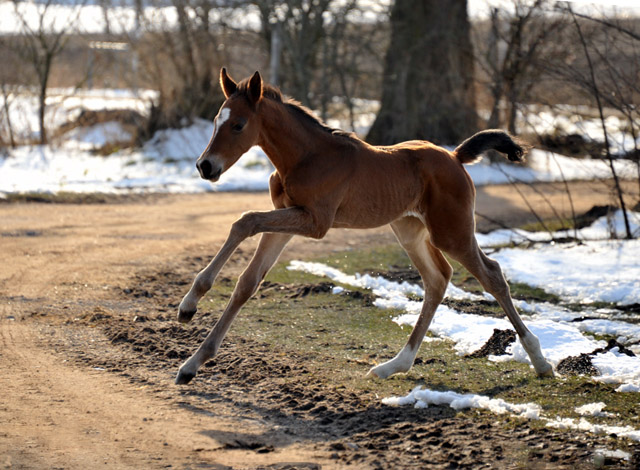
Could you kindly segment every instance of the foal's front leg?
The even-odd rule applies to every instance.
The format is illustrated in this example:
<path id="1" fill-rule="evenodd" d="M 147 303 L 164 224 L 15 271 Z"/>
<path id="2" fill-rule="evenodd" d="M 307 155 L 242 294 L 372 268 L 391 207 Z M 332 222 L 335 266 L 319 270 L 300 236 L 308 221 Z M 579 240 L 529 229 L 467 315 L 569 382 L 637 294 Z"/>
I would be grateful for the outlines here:
<path id="1" fill-rule="evenodd" d="M 197 311 L 197 305 L 199 301 L 211 288 L 217 276 L 224 265 L 243 239 L 237 236 L 233 236 L 233 231 L 217 254 L 212 260 L 196 277 L 189 291 L 184 297 L 179 305 L 178 320 L 183 323 L 189 323 Z"/>
<path id="2" fill-rule="evenodd" d="M 215 278 L 232 253 L 243 240 L 257 233 L 265 232 L 250 264 L 240 277 L 225 311 L 210 333 L 194 354 L 181 367 L 176 379 L 176 384 L 186 384 L 196 375 L 197 371 L 205 362 L 216 354 L 219 346 L 239 310 L 255 291 L 260 282 L 277 259 L 283 248 L 294 234 L 321 238 L 331 225 L 331 221 L 322 223 L 323 219 L 302 208 L 288 208 L 265 212 L 248 212 L 233 224 L 230 235 L 214 259 L 196 278 L 192 287 L 181 303 L 180 307 L 179 318 L 188 320 L 195 314 L 197 303 L 211 287 Z"/>
<path id="3" fill-rule="evenodd" d="M 329 229 L 331 222 L 318 225 L 318 217 L 314 218 L 309 211 L 301 208 L 287 208 L 264 212 L 247 212 L 233 224 L 228 238 L 210 263 L 196 277 L 190 289 L 179 305 L 178 320 L 183 323 L 188 323 L 193 317 L 197 311 L 197 305 L 199 301 L 211 288 L 219 272 L 242 241 L 249 237 L 262 232 L 285 233 L 321 238 Z"/>
<path id="4" fill-rule="evenodd" d="M 240 277 L 224 312 L 212 330 L 194 354 L 182 365 L 176 378 L 176 384 L 186 384 L 196 375 L 197 371 L 206 361 L 215 356 L 224 337 L 240 309 L 255 292 L 266 274 L 278 258 L 287 242 L 293 237 L 289 234 L 264 233 L 252 260 Z"/>

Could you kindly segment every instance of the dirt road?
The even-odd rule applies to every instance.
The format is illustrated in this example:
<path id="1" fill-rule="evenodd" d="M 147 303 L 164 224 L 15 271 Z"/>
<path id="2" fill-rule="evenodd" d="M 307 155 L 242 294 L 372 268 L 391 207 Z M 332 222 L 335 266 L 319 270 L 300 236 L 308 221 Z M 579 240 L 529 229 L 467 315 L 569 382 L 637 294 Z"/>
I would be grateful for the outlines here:
<path id="1" fill-rule="evenodd" d="M 51 204 L 25 203 L 0 205 L 0 433 L 0 468 L 341 468 L 351 462 L 335 458 L 342 444 L 322 445 L 322 432 L 308 432 L 304 419 L 294 425 L 264 418 L 269 414 L 237 405 L 235 393 L 246 393 L 233 377 L 214 383 L 201 382 L 192 389 L 177 389 L 172 383 L 174 369 L 152 371 L 153 357 L 127 363 L 113 357 L 114 337 L 108 338 L 94 326 L 108 317 L 117 328 L 117 314 L 144 315 L 149 296 L 142 290 L 132 292 L 140 285 L 140 274 L 158 266 L 174 266 L 156 286 L 169 298 L 154 307 L 169 320 L 187 285 L 174 279 L 176 269 L 188 280 L 207 260 L 197 258 L 188 267 L 178 264 L 188 257 L 211 256 L 222 243 L 232 222 L 244 211 L 270 208 L 268 195 L 260 193 L 161 196 L 104 204 Z M 334 230 L 322 241 L 295 239 L 284 254 L 284 258 L 303 257 L 357 246 L 390 243 L 393 239 L 389 228 L 366 231 Z M 511 187 L 489 187 L 479 190 L 477 209 L 480 227 L 489 228 L 487 220 L 526 221 L 534 219 L 518 194 Z M 554 211 L 569 213 L 569 204 L 562 188 L 546 184 L 540 187 L 550 206 L 533 193 L 530 200 L 544 217 Z M 576 213 L 609 201 L 602 185 L 572 184 Z M 221 275 L 235 276 L 245 264 L 258 238 L 247 241 Z M 355 467 L 386 467 L 372 458 Z M 463 430 L 469 424 L 452 422 L 453 429 Z M 492 446 L 479 449 L 479 454 L 496 452 Z M 107 370 L 97 364 L 117 364 Z"/>

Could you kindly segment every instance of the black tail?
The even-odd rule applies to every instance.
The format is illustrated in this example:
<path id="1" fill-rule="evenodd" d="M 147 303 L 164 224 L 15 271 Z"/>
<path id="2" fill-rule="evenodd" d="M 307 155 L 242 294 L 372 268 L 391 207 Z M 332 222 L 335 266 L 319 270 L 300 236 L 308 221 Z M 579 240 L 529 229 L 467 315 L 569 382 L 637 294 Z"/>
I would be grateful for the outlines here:
<path id="1" fill-rule="evenodd" d="M 483 152 L 490 150 L 496 150 L 507 155 L 508 160 L 516 162 L 522 162 L 528 149 L 521 143 L 517 141 L 507 133 L 501 130 L 486 130 L 477 133 L 471 137 L 467 139 L 454 150 L 454 154 L 459 161 L 464 164 L 474 163 L 479 160 Z"/>

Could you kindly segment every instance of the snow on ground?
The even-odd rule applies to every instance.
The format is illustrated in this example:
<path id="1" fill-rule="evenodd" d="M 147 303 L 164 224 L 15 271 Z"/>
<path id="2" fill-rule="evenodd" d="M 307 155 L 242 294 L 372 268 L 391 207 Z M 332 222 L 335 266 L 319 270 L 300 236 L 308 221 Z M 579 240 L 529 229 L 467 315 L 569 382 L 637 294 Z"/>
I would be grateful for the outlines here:
<path id="1" fill-rule="evenodd" d="M 268 178 L 273 169 L 260 148 L 254 147 L 248 152 L 213 186 L 200 178 L 195 167 L 195 161 L 205 147 L 213 131 L 212 123 L 200 120 L 188 128 L 160 131 L 139 150 L 126 150 L 106 156 L 93 155 L 89 150 L 100 146 L 109 141 L 126 140 L 127 135 L 114 123 L 106 123 L 83 129 L 74 129 L 70 134 L 70 138 L 59 147 L 47 146 L 22 146 L 14 149 L 9 157 L 0 159 L 0 193 L 42 192 L 55 193 L 60 191 L 113 193 L 128 192 L 201 192 L 214 190 L 221 191 L 259 191 L 268 189 Z"/>
<path id="2" fill-rule="evenodd" d="M 609 417 L 614 414 L 603 411 L 606 406 L 606 404 L 602 402 L 597 402 L 595 403 L 591 403 L 575 408 L 575 412 L 582 416 L 591 416 L 600 417 L 598 416 Z"/>
<path id="3" fill-rule="evenodd" d="M 607 178 L 611 176 L 611 171 L 606 160 L 577 159 L 564 156 L 555 153 L 534 149 L 527 156 L 528 165 L 524 166 L 496 163 L 491 163 L 488 159 L 484 159 L 477 164 L 465 167 L 476 185 L 501 184 L 512 182 L 530 183 L 535 182 L 549 182 L 567 180 L 586 180 Z M 637 167 L 632 161 L 620 160 L 615 162 L 616 171 L 623 178 L 630 178 L 637 177 Z"/>
<path id="4" fill-rule="evenodd" d="M 611 309 L 591 310 L 588 315 L 604 317 L 578 322 L 571 321 L 585 314 L 571 311 L 563 307 L 547 303 L 530 303 L 516 302 L 529 316 L 525 317 L 525 323 L 539 339 L 544 356 L 555 366 L 564 358 L 590 352 L 605 345 L 604 341 L 595 340 L 583 332 L 617 335 L 619 341 L 637 345 L 640 341 L 640 326 L 608 318 L 616 315 Z M 591 403 L 574 410 L 583 417 L 579 419 L 543 416 L 541 407 L 534 403 L 516 404 L 476 394 L 462 394 L 451 391 L 436 391 L 417 387 L 405 396 L 383 398 L 382 403 L 393 406 L 410 405 L 420 408 L 433 404 L 446 404 L 457 410 L 468 408 L 482 408 L 498 414 L 506 413 L 528 419 L 544 420 L 548 427 L 570 429 L 598 434 L 613 434 L 640 442 L 640 430 L 627 426 L 615 426 L 592 423 L 585 416 L 608 417 L 604 403 Z M 405 282 L 400 283 L 369 275 L 349 275 L 323 264 L 292 260 L 288 269 L 302 271 L 329 278 L 335 282 L 351 286 L 370 289 L 377 298 L 374 303 L 377 307 L 404 310 L 393 320 L 399 324 L 415 325 L 422 303 L 410 299 L 407 294 L 423 296 L 423 289 Z M 477 350 L 491 337 L 494 329 L 512 328 L 508 320 L 457 312 L 448 306 L 440 305 L 429 329 L 430 334 L 453 341 L 455 350 L 460 354 L 468 354 Z M 615 349 L 595 355 L 591 361 L 601 374 L 593 379 L 607 383 L 620 384 L 616 392 L 640 392 L 640 357 L 630 357 Z M 610 273 L 615 273 L 615 263 L 622 259 L 617 255 L 625 244 L 634 244 L 633 240 L 602 246 L 597 253 L 603 266 L 599 273 L 602 280 Z M 490 356 L 489 360 L 530 362 L 518 338 L 503 356 Z M 616 301 L 634 303 L 640 302 L 640 291 L 632 283 L 625 287 L 618 285 L 621 294 Z M 449 285 L 447 292 L 448 297 L 470 300 L 484 298 Z M 564 251 L 554 252 L 558 265 L 564 265 L 567 275 L 584 272 L 584 266 L 564 263 L 562 255 Z M 629 279 L 640 279 L 640 257 L 636 256 L 622 270 L 629 270 Z M 598 220 L 590 228 L 584 229 L 584 236 L 597 236 L 604 221 Z M 538 258 L 539 249 L 522 250 L 533 259 Z M 550 274 L 540 272 L 539 278 L 553 279 Z M 338 295 L 344 289 L 339 286 L 333 292 Z M 555 279 L 553 283 L 562 284 L 565 279 Z M 629 459 L 628 455 L 622 453 L 618 458 Z M 586 286 L 585 293 L 594 287 Z M 514 271 L 519 264 L 513 263 Z"/>
<path id="5" fill-rule="evenodd" d="M 507 269 L 508 277 L 541 287 L 546 290 L 555 290 L 564 302 L 605 301 L 617 304 L 640 304 L 640 245 L 637 240 L 612 242 L 590 241 L 574 248 L 579 249 L 586 247 L 592 251 L 575 253 L 572 248 L 562 248 L 557 245 L 544 245 L 530 249 L 511 249 L 499 251 L 493 254 Z M 591 352 L 606 345 L 605 341 L 598 341 L 584 333 L 614 335 L 622 343 L 636 349 L 640 341 L 640 326 L 623 321 L 624 314 L 590 308 L 578 313 L 558 305 L 520 301 L 515 303 L 525 314 L 525 324 L 539 337 L 543 354 L 554 366 L 567 357 Z M 375 276 L 343 273 L 339 270 L 319 263 L 292 261 L 289 268 L 327 277 L 340 284 L 370 289 L 377 298 L 373 304 L 381 308 L 399 309 L 405 312 L 393 319 L 398 324 L 415 325 L 422 303 L 411 299 L 407 295 L 425 296 L 422 288 L 405 282 L 399 283 Z M 508 320 L 458 312 L 444 305 L 440 305 L 429 329 L 431 334 L 453 341 L 458 354 L 468 354 L 477 350 L 491 337 L 494 329 L 512 328 Z M 620 384 L 619 391 L 640 391 L 640 357 L 630 357 L 614 349 L 593 357 L 593 363 L 601 373 L 596 380 Z M 492 356 L 489 360 L 530 362 L 518 338 L 503 356 Z M 491 297 L 470 294 L 450 285 L 446 295 L 455 299 L 474 300 Z M 604 222 L 600 218 L 589 228 L 582 230 L 585 235 L 595 236 Z M 594 317 L 584 321 L 574 321 L 582 316 Z M 632 214 L 633 220 L 638 220 L 639 214 Z"/>
<path id="6" fill-rule="evenodd" d="M 500 250 L 491 256 L 501 264 L 507 279 L 541 288 L 548 292 L 558 295 L 568 302 L 589 303 L 600 301 L 628 305 L 640 302 L 640 239 L 625 241 L 587 241 L 580 245 L 569 246 L 555 245 L 543 245 L 536 248 L 534 257 L 531 250 L 512 248 Z"/>
<path id="7" fill-rule="evenodd" d="M 640 302 L 640 240 L 608 240 L 612 233 L 620 235 L 625 234 L 622 212 L 618 210 L 613 216 L 600 218 L 590 226 L 577 231 L 563 231 L 552 234 L 501 230 L 484 235 L 477 234 L 478 242 L 483 247 L 490 247 L 526 241 L 548 241 L 569 236 L 581 239 L 581 244 L 539 244 L 534 250 L 518 248 L 506 248 L 493 253 L 492 257 L 500 263 L 508 279 L 540 288 L 557 295 L 569 302 L 586 304 L 599 301 L 627 305 Z M 640 213 L 627 211 L 631 232 L 636 236 L 640 235 Z"/>
<path id="8" fill-rule="evenodd" d="M 413 390 L 406 397 L 392 397 L 383 399 L 382 403 L 394 406 L 399 406 L 413 403 L 415 407 L 421 408 L 426 407 L 430 404 L 440 405 L 445 404 L 456 410 L 471 408 L 480 408 L 487 409 L 498 414 L 508 413 L 525 418 L 534 419 L 539 419 L 542 410 L 540 406 L 534 403 L 520 404 L 513 404 L 500 399 L 494 399 L 484 396 L 473 394 L 462 394 L 451 391 L 442 392 L 425 389 L 420 386 Z"/>
<path id="9" fill-rule="evenodd" d="M 50 88 L 48 93 L 45 111 L 45 119 L 50 132 L 68 122 L 75 120 L 83 110 L 99 111 L 104 110 L 123 109 L 132 110 L 142 114 L 146 114 L 151 100 L 157 97 L 157 92 L 145 89 L 134 90 L 124 89 L 84 89 Z M 39 135 L 37 94 L 32 90 L 22 86 L 10 94 L 8 99 L 9 115 L 14 134 L 19 141 L 37 140 Z M 7 140 L 4 118 L 0 127 L 4 139 Z M 0 96 L 0 102 L 4 107 L 4 97 Z M 71 140 L 74 136 L 65 136 Z"/>
<path id="10" fill-rule="evenodd" d="M 601 217 L 591 225 L 582 229 L 576 230 L 564 230 L 553 233 L 543 232 L 531 232 L 520 229 L 502 229 L 494 231 L 488 234 L 475 234 L 479 244 L 482 248 L 498 247 L 513 244 L 517 245 L 526 242 L 549 242 L 557 239 L 570 238 L 576 238 L 583 241 L 588 240 L 608 240 L 612 238 L 623 237 L 625 233 L 624 219 L 621 211 L 617 211 L 607 217 Z M 629 223 L 631 232 L 634 237 L 640 236 L 640 213 L 627 211 L 627 216 Z"/>
<path id="11" fill-rule="evenodd" d="M 253 148 L 217 183 L 213 185 L 200 179 L 194 162 L 207 145 L 213 130 L 212 122 L 196 120 L 191 126 L 159 132 L 141 148 L 123 150 L 106 156 L 96 155 L 94 151 L 107 144 L 130 140 L 131 135 L 116 122 L 103 123 L 87 128 L 75 128 L 48 146 L 22 146 L 8 151 L 8 156 L 0 156 L 0 193 L 41 192 L 54 193 L 60 191 L 83 192 L 199 192 L 203 191 L 268 190 L 268 174 L 273 168 L 261 148 Z M 506 183 L 512 181 L 530 182 L 606 178 L 611 174 L 608 164 L 600 160 L 576 159 L 534 149 L 529 156 L 529 165 L 525 167 L 503 164 L 491 164 L 487 159 L 466 168 L 477 185 Z M 77 118 L 82 110 L 132 109 L 144 113 L 157 92 L 149 90 L 81 90 L 51 89 L 47 101 L 46 118 L 50 131 Z M 38 139 L 37 108 L 34 94 L 27 89 L 19 89 L 9 97 L 10 117 L 15 134 L 20 141 L 34 141 Z M 375 104 L 365 100 L 353 100 L 358 113 L 354 127 L 363 136 L 375 116 Z M 623 177 L 637 175 L 637 168 L 630 161 L 616 161 L 617 172 Z M 347 122 L 331 121 L 331 126 L 348 127 Z"/>
<path id="12" fill-rule="evenodd" d="M 447 405 L 456 410 L 475 408 L 485 409 L 497 414 L 508 414 L 522 418 L 546 421 L 548 427 L 563 429 L 570 429 L 597 434 L 615 435 L 640 442 L 640 431 L 629 426 L 616 426 L 597 424 L 592 423 L 584 418 L 577 420 L 570 418 L 550 418 L 543 415 L 541 406 L 533 403 L 516 404 L 476 394 L 462 394 L 451 391 L 435 391 L 418 386 L 405 396 L 383 398 L 381 403 L 392 406 L 399 406 L 412 405 L 417 408 L 425 408 L 429 405 Z M 601 402 L 583 406 L 581 410 L 575 412 L 591 416 L 607 416 L 602 410 Z M 622 451 L 614 451 L 616 457 L 629 460 L 630 455 Z"/>
<path id="13" fill-rule="evenodd" d="M 83 130 L 75 130 L 69 134 L 69 139 L 57 146 L 22 146 L 10 151 L 10 155 L 0 159 L 0 193 L 71 191 L 76 192 L 120 192 L 124 191 L 175 192 L 226 191 L 244 190 L 268 191 L 268 176 L 273 168 L 263 151 L 258 147 L 253 148 L 214 185 L 201 180 L 195 167 L 195 160 L 206 147 L 213 130 L 212 123 L 198 119 L 191 127 L 161 131 L 140 149 L 122 151 L 106 156 L 95 155 L 90 151 L 114 140 L 126 141 L 128 136 L 114 123 L 106 123 Z M 562 174 L 551 166 L 546 166 L 546 162 L 552 158 L 567 164 L 563 170 L 565 179 L 590 179 L 594 177 L 605 178 L 609 173 L 603 161 L 577 160 L 541 151 L 533 151 L 531 157 L 532 167 L 516 167 L 504 164 L 490 164 L 486 162 L 471 166 L 468 170 L 476 184 L 498 184 L 510 181 L 556 181 L 562 179 Z M 619 173 L 631 175 L 635 169 L 629 161 L 617 162 Z"/>
<path id="14" fill-rule="evenodd" d="M 588 116 L 593 115 L 593 109 L 586 106 L 562 105 L 551 106 L 539 105 L 529 105 L 519 110 L 518 115 L 519 128 L 525 131 L 530 131 L 539 135 L 579 135 L 584 137 L 586 141 L 599 142 L 604 142 L 604 135 L 600 119 Z M 614 156 L 634 151 L 634 143 L 633 136 L 625 131 L 628 127 L 626 120 L 618 115 L 615 110 L 604 108 L 605 124 L 611 152 Z"/>

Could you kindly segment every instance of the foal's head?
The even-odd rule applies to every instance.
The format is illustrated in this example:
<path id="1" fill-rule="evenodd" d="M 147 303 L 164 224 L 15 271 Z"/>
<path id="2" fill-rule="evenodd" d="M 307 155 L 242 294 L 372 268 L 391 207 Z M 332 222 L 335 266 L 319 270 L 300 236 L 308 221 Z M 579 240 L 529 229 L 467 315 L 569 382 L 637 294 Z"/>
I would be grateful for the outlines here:
<path id="1" fill-rule="evenodd" d="M 246 152 L 257 143 L 260 125 L 257 113 L 258 107 L 262 98 L 263 88 L 261 75 L 257 72 L 250 78 L 237 83 L 227 74 L 226 69 L 222 68 L 220 74 L 220 83 L 226 99 L 214 121 L 214 129 L 213 134 L 207 147 L 198 159 L 196 165 L 202 178 L 214 182 Z"/>

